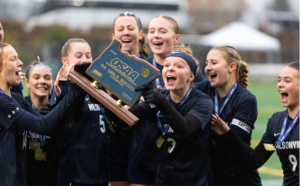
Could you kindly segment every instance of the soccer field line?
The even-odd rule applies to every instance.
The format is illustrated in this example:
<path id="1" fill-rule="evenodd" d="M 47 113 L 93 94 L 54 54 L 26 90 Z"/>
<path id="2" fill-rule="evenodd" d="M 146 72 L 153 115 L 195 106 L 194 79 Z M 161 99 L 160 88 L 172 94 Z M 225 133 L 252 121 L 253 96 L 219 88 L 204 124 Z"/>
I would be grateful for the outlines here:
<path id="1" fill-rule="evenodd" d="M 283 170 L 279 169 L 270 168 L 262 166 L 262 167 L 258 169 L 259 173 L 262 173 L 271 175 L 281 177 L 283 177 Z"/>

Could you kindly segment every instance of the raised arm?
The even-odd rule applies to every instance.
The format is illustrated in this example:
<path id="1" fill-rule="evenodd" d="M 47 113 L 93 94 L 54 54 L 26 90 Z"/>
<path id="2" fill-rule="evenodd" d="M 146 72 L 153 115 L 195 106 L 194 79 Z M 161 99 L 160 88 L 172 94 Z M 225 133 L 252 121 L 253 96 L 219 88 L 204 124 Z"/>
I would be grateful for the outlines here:
<path id="1" fill-rule="evenodd" d="M 0 94 L 2 104 L 0 104 L 0 110 L 1 114 L 0 116 L 1 120 L 0 122 L 2 126 L 8 130 L 13 125 L 15 125 L 21 129 L 27 130 L 41 134 L 46 134 L 56 125 L 57 125 L 64 116 L 69 108 L 70 108 L 76 99 L 84 99 L 84 92 L 76 85 L 72 83 L 70 90 L 58 105 L 50 112 L 44 116 L 37 116 L 36 113 L 29 109 L 25 110 L 21 107 L 9 97 L 5 94 Z"/>

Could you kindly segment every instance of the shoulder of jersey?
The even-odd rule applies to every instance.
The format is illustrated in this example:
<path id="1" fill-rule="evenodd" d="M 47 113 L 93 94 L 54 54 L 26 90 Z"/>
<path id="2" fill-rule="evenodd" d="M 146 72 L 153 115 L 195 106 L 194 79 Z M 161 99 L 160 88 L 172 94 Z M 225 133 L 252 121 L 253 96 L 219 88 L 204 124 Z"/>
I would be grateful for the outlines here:
<path id="1" fill-rule="evenodd" d="M 274 113 L 271 117 L 271 119 L 277 120 L 279 118 L 283 118 L 285 116 L 285 112 L 287 111 L 283 110 L 285 111 L 279 111 Z"/>

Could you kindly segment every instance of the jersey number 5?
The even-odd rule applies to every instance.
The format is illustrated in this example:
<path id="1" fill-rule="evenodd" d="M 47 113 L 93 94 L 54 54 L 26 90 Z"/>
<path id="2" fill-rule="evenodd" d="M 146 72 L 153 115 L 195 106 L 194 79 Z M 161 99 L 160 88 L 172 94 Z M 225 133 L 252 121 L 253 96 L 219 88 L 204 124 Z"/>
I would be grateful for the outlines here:
<path id="1" fill-rule="evenodd" d="M 100 126 L 100 131 L 103 133 L 105 133 L 105 122 L 103 120 L 103 116 L 101 115 L 99 115 L 99 120 L 100 124 L 99 122 Z"/>

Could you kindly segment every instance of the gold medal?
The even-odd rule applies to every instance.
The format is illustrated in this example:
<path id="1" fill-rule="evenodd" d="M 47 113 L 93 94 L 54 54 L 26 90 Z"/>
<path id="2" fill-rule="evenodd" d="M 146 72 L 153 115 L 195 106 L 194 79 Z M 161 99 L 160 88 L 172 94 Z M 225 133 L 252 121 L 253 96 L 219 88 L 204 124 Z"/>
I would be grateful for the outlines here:
<path id="1" fill-rule="evenodd" d="M 40 144 L 37 139 L 29 139 L 29 149 L 35 150 L 39 148 L 40 146 Z"/>
<path id="2" fill-rule="evenodd" d="M 163 146 L 164 140 L 162 136 L 161 136 L 156 140 L 156 144 L 158 148 L 161 148 L 162 144 Z"/>
<path id="3" fill-rule="evenodd" d="M 43 152 L 42 149 L 36 149 L 35 152 L 34 156 L 35 160 L 40 161 L 46 161 L 46 152 Z"/>
<path id="4" fill-rule="evenodd" d="M 114 134 L 115 132 L 113 125 L 108 121 L 107 120 L 108 126 L 108 127 Z"/>

